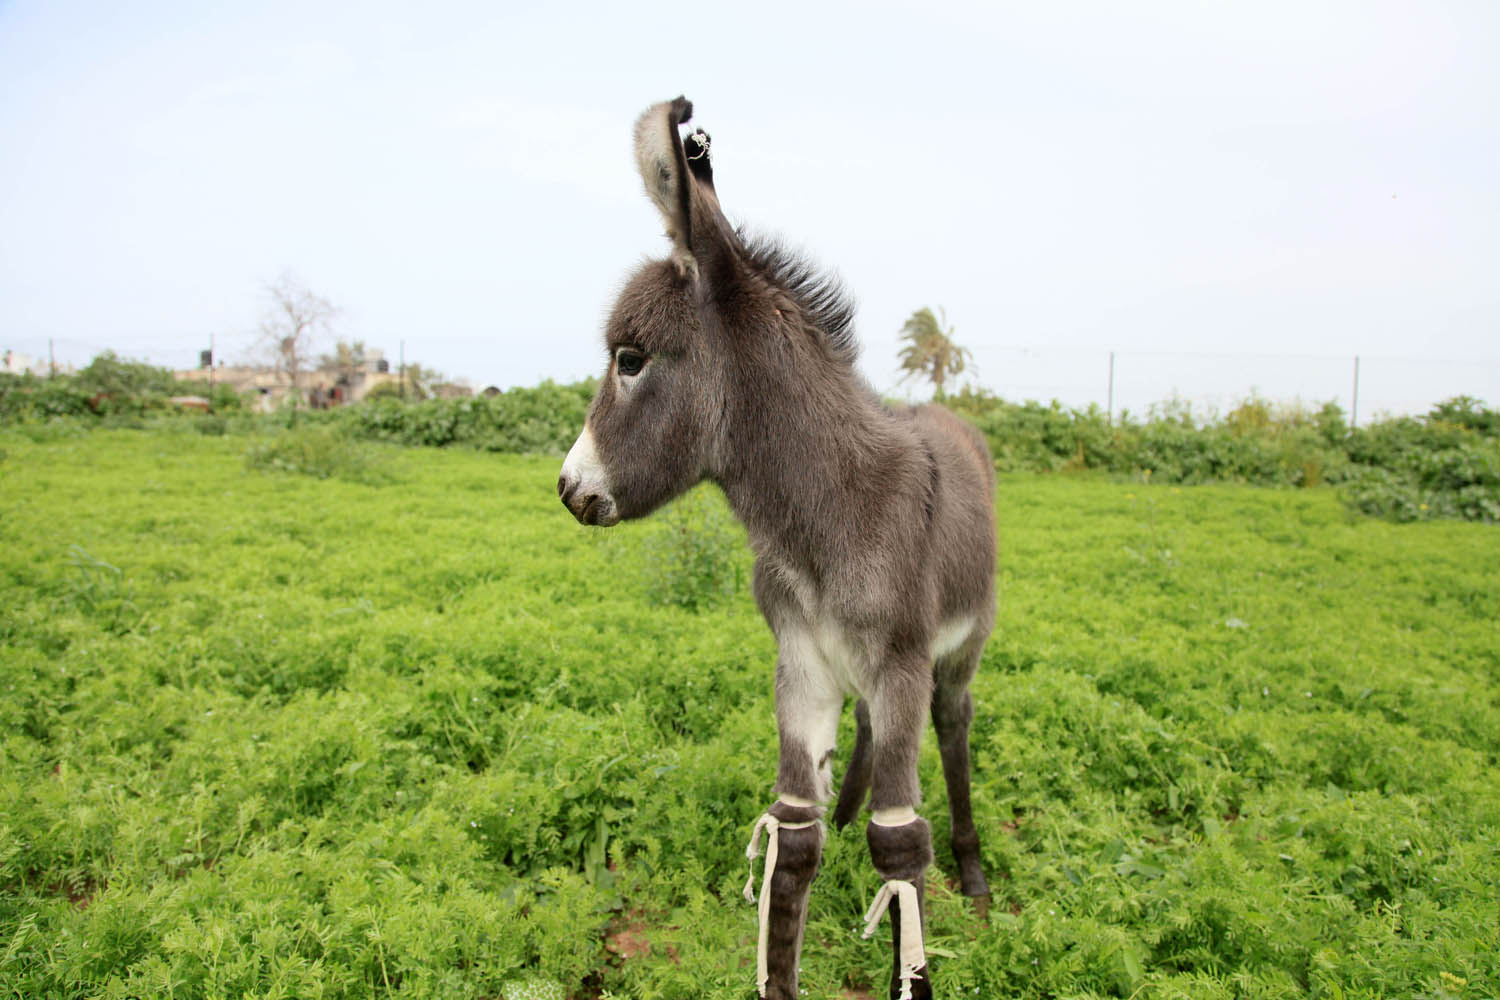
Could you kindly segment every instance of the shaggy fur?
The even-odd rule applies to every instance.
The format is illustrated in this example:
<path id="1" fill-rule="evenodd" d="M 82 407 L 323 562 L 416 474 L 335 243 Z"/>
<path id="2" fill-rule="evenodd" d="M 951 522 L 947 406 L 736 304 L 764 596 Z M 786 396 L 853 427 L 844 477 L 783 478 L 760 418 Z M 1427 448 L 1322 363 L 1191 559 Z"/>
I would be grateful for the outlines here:
<path id="1" fill-rule="evenodd" d="M 952 813 L 953 845 L 965 894 L 987 895 L 969 803 L 969 684 L 994 621 L 994 471 L 982 436 L 939 406 L 886 407 L 854 370 L 853 306 L 839 284 L 775 241 L 747 240 L 720 211 L 706 134 L 679 135 L 692 106 L 683 98 L 649 108 L 636 126 L 636 158 L 647 192 L 660 209 L 672 246 L 670 258 L 645 264 L 625 286 L 604 331 L 611 362 L 557 486 L 564 502 L 581 521 L 603 525 L 644 516 L 706 478 L 720 486 L 755 550 L 754 596 L 777 640 L 776 711 L 781 746 L 774 792 L 793 801 L 827 802 L 832 796 L 831 762 L 840 714 L 847 698 L 857 699 L 858 736 L 834 820 L 850 823 L 866 799 L 878 811 L 918 805 L 917 753 L 928 716 L 936 723 Z M 766 995 L 794 997 L 805 900 L 821 840 L 783 830 L 786 873 L 775 871 L 770 931 L 772 979 Z M 904 826 L 872 828 L 870 844 L 877 866 L 919 886 L 931 850 L 927 823 L 916 818 Z"/>

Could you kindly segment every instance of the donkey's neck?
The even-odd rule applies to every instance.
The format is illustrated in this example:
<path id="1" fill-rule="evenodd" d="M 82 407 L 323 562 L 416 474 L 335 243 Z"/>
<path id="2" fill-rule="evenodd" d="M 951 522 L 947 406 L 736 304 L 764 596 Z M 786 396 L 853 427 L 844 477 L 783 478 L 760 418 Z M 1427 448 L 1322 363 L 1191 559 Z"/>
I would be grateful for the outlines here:
<path id="1" fill-rule="evenodd" d="M 889 480 L 902 481 L 901 466 L 913 457 L 913 436 L 909 426 L 886 409 L 867 385 L 851 372 L 839 372 L 837 377 L 813 380 L 787 376 L 776 384 L 756 386 L 732 405 L 728 423 L 727 455 L 716 477 L 737 517 L 744 523 L 756 554 L 788 561 L 816 574 L 869 527 L 866 515 Z"/>

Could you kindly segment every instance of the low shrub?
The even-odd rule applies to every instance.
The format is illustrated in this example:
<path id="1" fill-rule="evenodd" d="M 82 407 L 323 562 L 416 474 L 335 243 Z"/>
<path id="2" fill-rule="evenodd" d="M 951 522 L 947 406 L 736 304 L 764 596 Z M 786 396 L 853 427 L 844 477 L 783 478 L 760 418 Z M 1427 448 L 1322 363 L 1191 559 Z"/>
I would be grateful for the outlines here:
<path id="1" fill-rule="evenodd" d="M 254 440 L 246 452 L 246 466 L 260 471 L 301 474 L 320 479 L 337 478 L 376 486 L 390 481 L 391 476 L 372 449 L 329 427 L 303 426 Z"/>
<path id="2" fill-rule="evenodd" d="M 1344 486 L 1344 501 L 1353 510 L 1398 521 L 1454 518 L 1500 524 L 1500 436 L 1483 437 L 1480 431 L 1456 425 L 1405 419 L 1378 426 L 1357 437 L 1352 450 L 1365 460 L 1358 463 Z"/>
<path id="3" fill-rule="evenodd" d="M 242 400 L 229 385 L 212 385 L 206 380 L 179 380 L 170 369 L 121 358 L 109 350 L 94 358 L 88 366 L 75 373 L 45 378 L 30 374 L 0 374 L 0 424 L 47 420 L 55 417 L 104 418 L 108 426 L 137 428 L 130 420 L 152 413 L 165 413 L 175 410 L 169 399 L 175 396 L 196 395 L 208 398 L 215 412 L 239 409 Z"/>
<path id="4" fill-rule="evenodd" d="M 647 593 L 652 603 L 696 610 L 715 606 L 734 596 L 744 586 L 744 534 L 722 499 L 709 492 L 711 488 L 704 485 L 675 502 L 654 518 L 650 539 L 643 547 L 642 556 L 647 575 Z"/>
<path id="5" fill-rule="evenodd" d="M 403 444 L 434 447 L 465 446 L 493 452 L 564 454 L 581 430 L 597 382 L 590 380 L 563 386 L 546 380 L 540 386 L 516 388 L 491 396 L 425 400 L 409 404 L 393 398 L 379 398 L 319 415 L 357 436 Z"/>
<path id="6" fill-rule="evenodd" d="M 1012 403 L 985 392 L 968 389 L 947 399 L 948 405 L 985 434 L 999 471 L 1094 470 L 1161 483 L 1182 484 L 1228 483 L 1283 487 L 1339 486 L 1350 509 L 1396 520 L 1456 518 L 1492 523 L 1500 520 L 1500 414 L 1465 396 L 1439 403 L 1427 416 L 1388 418 L 1351 431 L 1338 404 L 1329 401 L 1316 410 L 1279 406 L 1253 396 L 1223 417 L 1196 414 L 1180 400 L 1154 407 L 1144 421 L 1122 413 L 1112 424 L 1099 408 L 1067 409 L 1060 404 Z"/>

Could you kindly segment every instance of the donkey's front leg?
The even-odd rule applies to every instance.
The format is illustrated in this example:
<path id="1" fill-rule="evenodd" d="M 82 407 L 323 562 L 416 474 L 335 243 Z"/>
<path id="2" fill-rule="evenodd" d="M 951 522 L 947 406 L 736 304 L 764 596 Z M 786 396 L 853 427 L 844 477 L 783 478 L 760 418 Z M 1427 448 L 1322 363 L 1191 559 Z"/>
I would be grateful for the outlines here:
<path id="1" fill-rule="evenodd" d="M 882 914 L 889 912 L 892 926 L 893 968 L 889 995 L 892 1000 L 931 1000 L 932 990 L 927 967 L 923 926 L 925 875 L 933 860 L 930 825 L 914 812 L 918 800 L 917 755 L 929 705 L 932 678 L 924 660 L 915 660 L 888 668 L 870 702 L 874 756 L 872 802 L 873 817 L 867 826 L 867 839 L 873 865 L 884 882 L 866 915 L 865 937 L 872 936 Z"/>
<path id="2" fill-rule="evenodd" d="M 830 763 L 843 699 L 810 644 L 778 636 L 781 653 L 777 669 L 776 704 L 780 749 L 775 801 L 755 826 L 748 855 L 755 858 L 763 831 L 767 836 L 766 859 L 759 903 L 759 937 L 757 949 L 757 984 L 759 997 L 775 1000 L 798 999 L 798 968 L 810 888 L 817 871 L 824 840 L 822 824 L 823 804 L 831 795 Z"/>

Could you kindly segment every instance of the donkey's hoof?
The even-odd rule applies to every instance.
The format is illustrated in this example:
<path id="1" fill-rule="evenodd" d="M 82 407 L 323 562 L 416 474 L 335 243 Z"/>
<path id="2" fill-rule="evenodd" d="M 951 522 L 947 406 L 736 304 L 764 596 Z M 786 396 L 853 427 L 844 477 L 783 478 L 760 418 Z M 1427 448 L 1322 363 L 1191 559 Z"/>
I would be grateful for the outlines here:
<path id="1" fill-rule="evenodd" d="M 987 923 L 992 901 L 992 895 L 988 892 L 985 893 L 971 896 L 969 897 L 976 915 Z"/>

